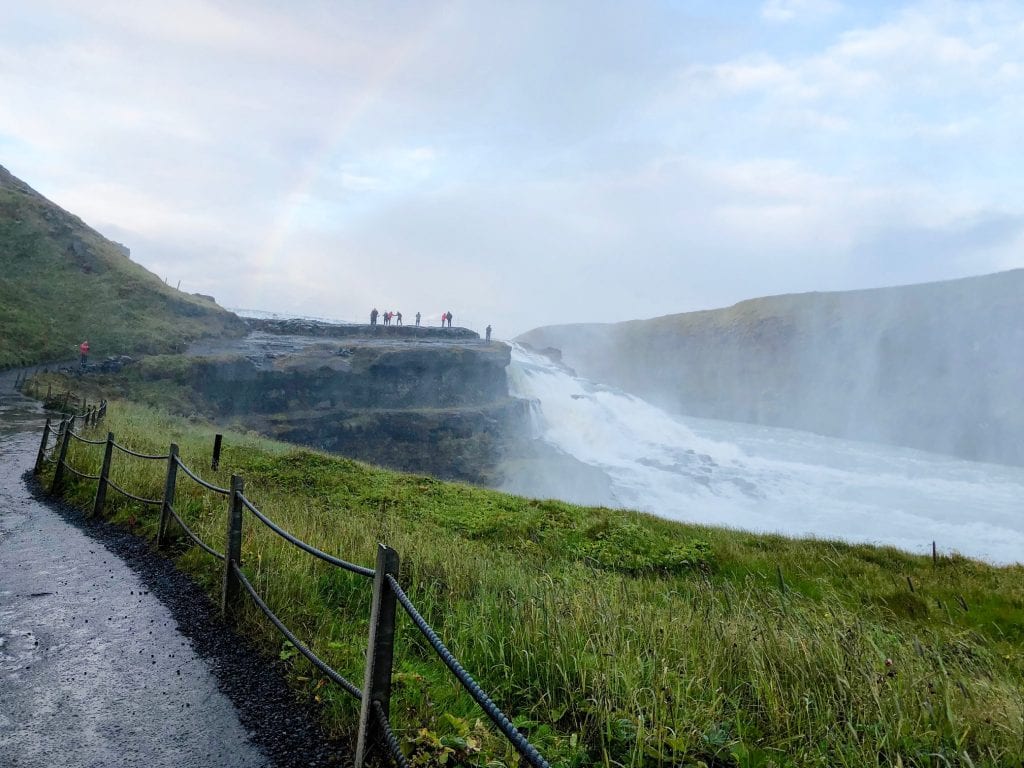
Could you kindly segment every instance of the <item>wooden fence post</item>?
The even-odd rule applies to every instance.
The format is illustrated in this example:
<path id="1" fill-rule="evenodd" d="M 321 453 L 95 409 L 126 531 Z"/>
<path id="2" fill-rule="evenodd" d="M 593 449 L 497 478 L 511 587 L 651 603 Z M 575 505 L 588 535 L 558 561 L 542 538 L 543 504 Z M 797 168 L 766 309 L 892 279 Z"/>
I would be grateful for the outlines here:
<path id="1" fill-rule="evenodd" d="M 64 466 L 73 424 L 73 417 L 71 421 L 65 421 L 61 434 L 62 439 L 60 445 L 59 455 L 51 485 L 50 493 L 54 494 L 60 491 L 63 482 Z"/>
<path id="2" fill-rule="evenodd" d="M 379 544 L 377 554 L 373 588 L 369 635 L 354 768 L 363 768 L 371 751 L 381 740 L 382 736 L 373 709 L 373 702 L 379 702 L 386 717 L 390 715 L 390 700 L 396 609 L 396 597 L 387 580 L 386 575 L 398 576 L 400 560 L 397 552 L 384 544 Z"/>
<path id="3" fill-rule="evenodd" d="M 234 614 L 238 604 L 241 586 L 232 566 L 241 566 L 242 506 L 241 497 L 244 491 L 244 480 L 240 476 L 232 475 L 228 511 L 226 542 L 222 588 L 222 616 L 229 617 Z"/>
<path id="4" fill-rule="evenodd" d="M 167 530 L 171 515 L 170 509 L 172 508 L 175 496 L 177 465 L 179 450 L 178 445 L 171 443 L 169 450 L 169 454 L 166 479 L 157 540 L 157 549 L 161 548 L 166 544 Z"/>
<path id="5" fill-rule="evenodd" d="M 44 425 L 43 435 L 34 468 L 33 473 L 37 475 L 41 472 L 45 458 L 45 453 L 51 430 L 49 417 L 47 418 Z"/>
<path id="6" fill-rule="evenodd" d="M 213 450 L 211 464 L 211 470 L 215 471 L 218 470 L 221 452 L 223 434 L 216 434 L 214 440 Z"/>
<path id="7" fill-rule="evenodd" d="M 100 477 L 98 482 L 92 515 L 94 517 L 100 516 L 104 507 L 112 458 L 114 439 L 113 433 L 108 432 L 105 445 L 104 456 L 102 461 Z"/>

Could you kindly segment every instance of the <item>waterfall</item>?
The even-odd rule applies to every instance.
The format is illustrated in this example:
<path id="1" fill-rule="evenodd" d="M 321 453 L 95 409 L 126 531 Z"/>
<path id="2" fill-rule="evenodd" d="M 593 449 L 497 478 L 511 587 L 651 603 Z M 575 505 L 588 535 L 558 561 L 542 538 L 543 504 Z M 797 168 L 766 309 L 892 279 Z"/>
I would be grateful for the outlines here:
<path id="1" fill-rule="evenodd" d="M 532 455 L 508 463 L 503 489 L 526 495 L 641 510 L 669 519 L 757 531 L 893 545 L 917 553 L 929 552 L 932 539 L 943 549 L 998 563 L 1024 562 L 1024 468 L 967 461 L 905 448 L 850 441 L 793 430 L 672 415 L 635 396 L 581 378 L 542 355 L 514 345 L 509 373 L 510 394 L 531 401 Z"/>

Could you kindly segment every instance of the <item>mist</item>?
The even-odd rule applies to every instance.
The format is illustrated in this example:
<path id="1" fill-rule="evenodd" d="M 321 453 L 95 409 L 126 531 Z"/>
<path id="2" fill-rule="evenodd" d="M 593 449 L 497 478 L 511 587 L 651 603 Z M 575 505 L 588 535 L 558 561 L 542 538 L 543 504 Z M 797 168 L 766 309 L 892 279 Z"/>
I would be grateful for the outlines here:
<path id="1" fill-rule="evenodd" d="M 890 545 L 923 555 L 935 540 L 941 552 L 956 552 L 997 563 L 1020 562 L 1024 556 L 1024 468 L 962 460 L 915 450 L 820 436 L 804 431 L 672 415 L 631 394 L 579 377 L 547 355 L 516 346 L 510 371 L 510 393 L 532 402 L 531 442 L 505 463 L 502 490 L 543 498 L 553 497 L 576 503 L 636 509 L 679 521 L 850 542 Z"/>
<path id="2" fill-rule="evenodd" d="M 1024 363 L 1024 269 L 982 277 L 878 290 L 790 295 L 749 300 L 728 308 L 611 325 L 558 326 L 536 329 L 519 337 L 535 348 L 557 347 L 565 363 L 582 375 L 636 394 L 676 414 L 793 428 L 831 436 L 905 446 L 980 461 L 1024 465 L 1024 410 L 1019 405 Z"/>

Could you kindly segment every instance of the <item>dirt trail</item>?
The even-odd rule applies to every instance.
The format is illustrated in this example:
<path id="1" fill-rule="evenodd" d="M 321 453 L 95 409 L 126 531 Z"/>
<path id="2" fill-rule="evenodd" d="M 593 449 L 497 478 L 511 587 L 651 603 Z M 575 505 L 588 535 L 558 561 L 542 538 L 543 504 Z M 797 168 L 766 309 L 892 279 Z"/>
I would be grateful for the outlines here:
<path id="1" fill-rule="evenodd" d="M 280 677 L 254 668 L 261 664 L 249 647 L 222 627 L 208 626 L 217 619 L 211 605 L 166 561 L 147 552 L 145 543 L 105 523 L 83 531 L 46 503 L 33 497 L 24 476 L 34 461 L 43 414 L 35 404 L 11 392 L 13 374 L 0 375 L 0 766 L 89 766 L 215 766 L 334 765 L 338 760 L 301 709 L 296 709 Z M 249 703 L 238 711 L 231 698 Z M 131 567 L 114 552 L 130 555 Z"/>

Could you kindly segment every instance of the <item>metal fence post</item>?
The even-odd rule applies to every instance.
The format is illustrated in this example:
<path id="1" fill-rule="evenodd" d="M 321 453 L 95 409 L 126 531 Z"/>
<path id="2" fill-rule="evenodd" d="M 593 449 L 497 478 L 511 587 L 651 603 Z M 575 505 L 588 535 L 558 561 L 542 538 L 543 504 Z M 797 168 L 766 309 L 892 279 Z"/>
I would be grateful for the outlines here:
<path id="1" fill-rule="evenodd" d="M 47 418 L 45 423 L 41 442 L 33 472 L 33 473 L 38 475 L 41 472 L 45 458 L 45 452 L 51 430 L 49 417 Z"/>
<path id="2" fill-rule="evenodd" d="M 98 483 L 93 510 L 93 516 L 101 516 L 105 501 L 113 449 L 114 440 L 114 436 L 112 432 L 108 432 L 101 469 L 100 477 Z"/>
<path id="3" fill-rule="evenodd" d="M 244 491 L 244 480 L 240 476 L 232 475 L 228 512 L 226 542 L 222 588 L 222 616 L 227 617 L 231 616 L 237 607 L 241 586 L 232 566 L 241 566 L 242 510 L 241 497 Z"/>
<path id="4" fill-rule="evenodd" d="M 387 574 L 397 577 L 399 569 L 399 554 L 385 544 L 378 544 L 372 599 L 369 635 L 355 762 L 355 768 L 363 768 L 370 752 L 381 740 L 381 734 L 373 710 L 373 702 L 379 702 L 386 717 L 390 715 L 390 700 L 396 609 L 396 597 L 387 580 Z"/>
<path id="5" fill-rule="evenodd" d="M 61 439 L 59 455 L 51 485 L 50 493 L 53 494 L 59 491 L 63 482 L 64 466 L 73 424 L 73 417 L 72 420 L 64 422 L 64 426 L 61 433 L 62 441 Z"/>
<path id="6" fill-rule="evenodd" d="M 211 470 L 215 471 L 218 470 L 221 452 L 223 435 L 221 434 L 216 434 L 214 440 L 213 450 L 211 462 Z"/>
<path id="7" fill-rule="evenodd" d="M 157 548 L 161 548 L 166 542 L 168 525 L 171 515 L 170 510 L 173 505 L 175 494 L 177 466 L 177 460 L 179 453 L 178 444 L 170 444 L 166 479 L 157 540 Z"/>

